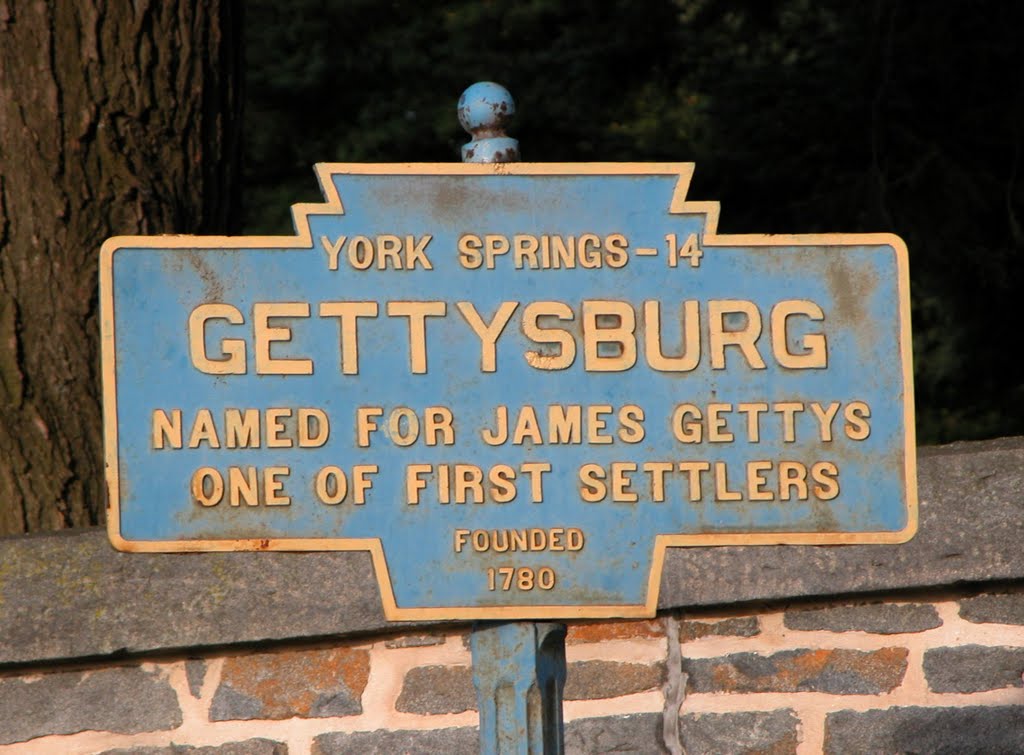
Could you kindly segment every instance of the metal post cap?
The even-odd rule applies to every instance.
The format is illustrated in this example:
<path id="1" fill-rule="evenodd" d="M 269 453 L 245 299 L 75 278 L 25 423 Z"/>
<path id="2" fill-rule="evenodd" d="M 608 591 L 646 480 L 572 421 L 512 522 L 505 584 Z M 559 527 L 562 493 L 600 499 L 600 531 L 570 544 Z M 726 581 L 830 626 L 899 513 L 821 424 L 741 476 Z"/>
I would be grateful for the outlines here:
<path id="1" fill-rule="evenodd" d="M 493 82 L 477 82 L 463 91 L 458 104 L 458 116 L 460 124 L 474 139 L 462 147 L 462 162 L 479 162 L 486 163 L 519 161 L 518 141 L 506 135 L 504 128 L 515 112 L 514 100 L 506 88 Z"/>

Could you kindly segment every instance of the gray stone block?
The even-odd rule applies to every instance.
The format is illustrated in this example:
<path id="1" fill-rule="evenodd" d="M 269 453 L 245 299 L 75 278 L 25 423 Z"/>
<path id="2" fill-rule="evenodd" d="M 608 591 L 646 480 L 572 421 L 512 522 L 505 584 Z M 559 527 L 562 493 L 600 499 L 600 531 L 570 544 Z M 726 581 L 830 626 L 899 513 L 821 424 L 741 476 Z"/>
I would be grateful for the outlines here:
<path id="1" fill-rule="evenodd" d="M 792 710 L 784 709 L 767 712 L 748 712 L 713 714 L 687 714 L 680 717 L 680 740 L 685 753 L 705 753 L 756 754 L 786 755 L 796 752 L 798 719 Z"/>
<path id="2" fill-rule="evenodd" d="M 754 693 L 759 692 L 797 692 L 812 691 L 839 695 L 856 694 L 878 694 L 890 691 L 901 683 L 907 667 L 907 652 L 905 648 L 884 648 L 876 651 L 863 651 L 843 649 L 797 650 L 784 651 L 765 656 L 753 653 L 738 653 L 719 658 L 682 660 L 682 671 L 688 675 L 687 691 L 697 693 L 720 692 Z"/>
<path id="3" fill-rule="evenodd" d="M 444 644 L 446 640 L 445 636 L 440 634 L 421 634 L 394 638 L 385 641 L 385 646 L 390 649 L 399 649 L 404 648 L 434 646 Z"/>
<path id="4" fill-rule="evenodd" d="M 206 671 L 206 663 L 201 660 L 188 660 L 185 665 L 186 675 L 188 685 L 190 693 L 194 698 L 199 698 Z"/>
<path id="5" fill-rule="evenodd" d="M 990 593 L 967 598 L 961 600 L 959 613 L 961 617 L 968 621 L 976 623 L 994 623 L 1018 625 L 1024 625 L 1024 592 L 1009 592 L 1005 593 Z"/>
<path id="6" fill-rule="evenodd" d="M 662 717 L 656 712 L 575 720 L 565 726 L 565 755 L 595 755 L 609 753 L 620 755 L 649 755 L 667 752 L 661 735 Z"/>
<path id="7" fill-rule="evenodd" d="M 784 612 L 784 622 L 786 628 L 806 631 L 819 630 L 836 632 L 859 631 L 880 634 L 916 633 L 939 627 L 942 623 L 934 606 L 927 604 L 896 605 L 877 603 L 793 609 Z"/>
<path id="8" fill-rule="evenodd" d="M 212 700 L 209 715 L 211 721 L 268 719 L 278 720 L 296 717 L 310 718 L 354 715 L 362 712 L 361 699 L 369 674 L 369 656 L 367 650 L 342 647 L 327 647 L 233 656 L 226 659 L 222 668 L 220 682 Z"/>
<path id="9" fill-rule="evenodd" d="M 753 637 L 760 633 L 758 617 L 735 617 L 727 619 L 712 621 L 705 621 L 698 619 L 688 619 L 680 622 L 679 631 L 679 638 L 681 642 L 687 642 L 709 636 Z"/>
<path id="10" fill-rule="evenodd" d="M 895 708 L 862 712 L 840 711 L 827 715 L 824 751 L 830 755 L 847 755 L 851 753 L 927 753 L 931 755 L 1018 755 L 1024 751 L 1024 706 L 974 707 L 934 708 L 917 707 Z"/>
<path id="11" fill-rule="evenodd" d="M 386 628 L 369 553 L 223 553 L 135 554 L 114 552 L 102 530 L 90 529 L 0 539 L 0 664 L 188 648 L 377 631 Z"/>
<path id="12" fill-rule="evenodd" d="M 97 670 L 55 672 L 27 678 L 9 677 L 0 679 L 0 744 L 9 744 L 51 734 L 71 734 L 88 730 L 117 732 L 126 734 L 173 729 L 181 724 L 182 716 L 174 690 L 158 673 L 145 671 L 135 665 Z"/>
<path id="13" fill-rule="evenodd" d="M 406 674 L 401 692 L 396 702 L 396 710 L 402 712 L 433 715 L 460 712 L 477 709 L 477 700 L 470 667 L 458 666 L 425 666 L 410 669 Z"/>
<path id="14" fill-rule="evenodd" d="M 995 647 L 975 645 L 930 649 L 925 652 L 923 667 L 929 687 L 933 692 L 949 692 L 970 693 L 1002 688 L 1023 686 L 1022 677 L 1024 670 L 1024 647 Z"/>
<path id="15" fill-rule="evenodd" d="M 664 682 L 665 673 L 664 664 L 643 664 L 593 660 L 569 663 L 563 696 L 565 700 L 581 700 L 611 698 L 632 694 L 660 687 Z"/>
<path id="16" fill-rule="evenodd" d="M 144 747 L 124 748 L 104 751 L 98 755 L 288 755 L 288 747 L 283 743 L 265 739 L 258 738 L 243 741 L 226 743 L 220 745 L 196 747 L 185 745 L 177 745 L 173 744 L 165 747 Z"/>
<path id="17" fill-rule="evenodd" d="M 311 751 L 312 755 L 404 755 L 479 755 L 479 734 L 476 728 L 462 727 L 423 731 L 385 731 L 323 734 L 315 738 Z"/>
<path id="18" fill-rule="evenodd" d="M 215 721 L 242 720 L 253 720 L 261 718 L 263 707 L 262 701 L 252 696 L 240 692 L 227 685 L 221 685 L 217 690 L 211 703 L 209 715 L 210 720 Z"/>

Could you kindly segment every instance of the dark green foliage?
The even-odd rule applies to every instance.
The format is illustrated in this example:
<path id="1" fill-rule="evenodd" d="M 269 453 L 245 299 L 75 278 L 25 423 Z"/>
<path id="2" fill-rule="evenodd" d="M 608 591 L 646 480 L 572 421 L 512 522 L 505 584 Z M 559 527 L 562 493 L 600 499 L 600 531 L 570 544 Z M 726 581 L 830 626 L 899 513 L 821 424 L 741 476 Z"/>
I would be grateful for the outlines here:
<path id="1" fill-rule="evenodd" d="M 672 160 L 698 163 L 691 196 L 722 201 L 722 230 L 729 232 L 891 231 L 900 234 L 910 247 L 919 438 L 923 443 L 1024 433 L 1024 377 L 1012 358 L 1021 348 L 1017 298 L 1024 285 L 1024 189 L 1020 178 L 1024 99 L 1024 5 L 993 0 L 924 2 L 819 0 L 458 1 L 425 3 L 366 0 L 251 0 L 248 11 L 247 232 L 290 232 L 289 204 L 320 199 L 311 168 L 319 161 L 456 161 L 464 136 L 455 117 L 456 98 L 467 85 L 482 78 L 502 82 L 513 92 L 520 112 L 511 133 L 520 139 L 524 159 L 541 161 Z"/>

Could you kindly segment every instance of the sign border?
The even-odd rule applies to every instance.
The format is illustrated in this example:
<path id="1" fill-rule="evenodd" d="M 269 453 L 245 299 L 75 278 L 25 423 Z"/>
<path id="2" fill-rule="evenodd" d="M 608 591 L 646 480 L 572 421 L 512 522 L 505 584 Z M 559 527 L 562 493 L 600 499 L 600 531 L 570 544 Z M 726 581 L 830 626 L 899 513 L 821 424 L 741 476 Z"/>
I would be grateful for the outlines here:
<path id="1" fill-rule="evenodd" d="M 368 551 L 374 567 L 385 617 L 389 621 L 582 618 L 649 618 L 655 616 L 667 547 L 711 546 L 891 544 L 905 543 L 916 534 L 919 522 L 911 339 L 908 253 L 904 241 L 894 234 L 718 234 L 719 201 L 690 201 L 686 199 L 695 163 L 515 163 L 484 164 L 442 163 L 318 163 L 314 169 L 326 202 L 292 204 L 295 236 L 196 236 L 190 235 L 116 236 L 102 244 L 99 264 L 103 409 L 108 538 L 117 550 L 138 553 L 270 551 Z M 113 258 L 118 251 L 142 247 L 147 249 L 212 248 L 313 248 L 309 216 L 345 214 L 343 203 L 332 178 L 338 175 L 609 175 L 673 175 L 678 178 L 667 213 L 706 215 L 702 246 L 813 246 L 888 245 L 894 250 L 898 278 L 900 351 L 904 389 L 904 473 L 907 504 L 907 525 L 900 531 L 828 533 L 656 534 L 645 604 L 622 605 L 465 606 L 401 608 L 396 602 L 381 538 L 323 538 L 150 541 L 128 540 L 121 535 L 113 283 Z"/>

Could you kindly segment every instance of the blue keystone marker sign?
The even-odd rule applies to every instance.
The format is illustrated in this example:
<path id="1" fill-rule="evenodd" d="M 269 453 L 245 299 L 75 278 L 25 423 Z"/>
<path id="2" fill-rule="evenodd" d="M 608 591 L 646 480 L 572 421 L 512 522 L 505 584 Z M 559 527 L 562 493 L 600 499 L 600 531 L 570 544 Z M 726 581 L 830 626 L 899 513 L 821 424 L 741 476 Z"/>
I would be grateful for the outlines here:
<path id="1" fill-rule="evenodd" d="M 899 543 L 913 537 L 917 524 L 907 253 L 901 239 L 888 235 L 719 235 L 717 203 L 686 199 L 692 164 L 512 164 L 319 165 L 325 203 L 294 206 L 295 237 L 117 237 L 104 244 L 101 268 L 105 433 L 112 543 L 128 551 L 365 550 L 372 554 L 386 615 L 392 619 L 539 618 L 653 616 L 666 547 L 729 544 Z"/>

